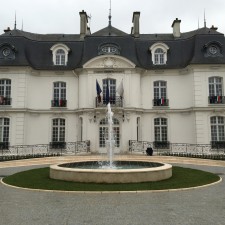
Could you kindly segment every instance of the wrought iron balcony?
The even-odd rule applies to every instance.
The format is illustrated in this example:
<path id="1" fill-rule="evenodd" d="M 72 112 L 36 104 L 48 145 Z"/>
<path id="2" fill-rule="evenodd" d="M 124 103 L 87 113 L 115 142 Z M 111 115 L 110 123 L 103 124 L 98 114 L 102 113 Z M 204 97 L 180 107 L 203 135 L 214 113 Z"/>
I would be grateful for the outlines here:
<path id="1" fill-rule="evenodd" d="M 50 142 L 49 146 L 51 150 L 52 149 L 65 149 L 66 147 L 66 142 Z"/>
<path id="2" fill-rule="evenodd" d="M 157 141 L 153 142 L 153 147 L 159 149 L 169 149 L 170 147 L 170 142 L 166 141 Z"/>
<path id="3" fill-rule="evenodd" d="M 225 104 L 225 96 L 209 96 L 208 99 L 209 104 Z"/>
<path id="4" fill-rule="evenodd" d="M 119 96 L 115 96 L 117 97 L 111 98 L 109 99 L 110 105 L 113 107 L 123 107 L 123 98 Z M 107 104 L 108 103 L 105 98 L 101 99 L 101 100 L 100 102 L 97 96 L 96 98 L 96 107 L 105 107 Z"/>
<path id="5" fill-rule="evenodd" d="M 211 141 L 211 147 L 215 149 L 225 149 L 225 141 Z"/>
<path id="6" fill-rule="evenodd" d="M 9 147 L 9 142 L 0 142 L 0 149 L 2 150 L 10 148 Z"/>
<path id="7" fill-rule="evenodd" d="M 2 96 L 0 96 L 0 105 L 11 105 L 11 98 Z"/>
<path id="8" fill-rule="evenodd" d="M 67 107 L 67 100 L 52 100 L 51 103 L 51 107 Z"/>
<path id="9" fill-rule="evenodd" d="M 169 106 L 169 99 L 161 98 L 157 99 L 153 99 L 153 106 Z"/>

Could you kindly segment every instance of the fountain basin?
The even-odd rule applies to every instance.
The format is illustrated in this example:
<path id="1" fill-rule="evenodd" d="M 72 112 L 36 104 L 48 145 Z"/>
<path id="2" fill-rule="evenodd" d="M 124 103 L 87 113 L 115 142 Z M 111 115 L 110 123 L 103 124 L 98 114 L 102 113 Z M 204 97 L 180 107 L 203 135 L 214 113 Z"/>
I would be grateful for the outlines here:
<path id="1" fill-rule="evenodd" d="M 50 178 L 60 180 L 76 182 L 95 183 L 134 183 L 154 181 L 158 181 L 167 179 L 172 176 L 172 165 L 164 163 L 153 163 L 156 166 L 152 167 L 148 167 L 152 162 L 145 161 L 147 162 L 140 161 L 140 165 L 146 164 L 146 166 L 142 166 L 138 168 L 137 167 L 133 168 L 128 166 L 128 168 L 109 168 L 105 169 L 101 168 L 93 169 L 95 168 L 90 168 L 70 167 L 71 163 L 69 164 L 59 164 L 50 166 Z M 132 162 L 137 166 L 137 161 L 122 161 L 122 164 L 127 164 L 132 165 Z M 79 166 L 81 162 L 73 163 L 75 166 L 76 164 Z M 93 161 L 88 161 L 87 165 L 88 164 Z M 93 163 L 97 163 L 94 160 Z M 85 160 L 83 163 L 86 164 Z"/>

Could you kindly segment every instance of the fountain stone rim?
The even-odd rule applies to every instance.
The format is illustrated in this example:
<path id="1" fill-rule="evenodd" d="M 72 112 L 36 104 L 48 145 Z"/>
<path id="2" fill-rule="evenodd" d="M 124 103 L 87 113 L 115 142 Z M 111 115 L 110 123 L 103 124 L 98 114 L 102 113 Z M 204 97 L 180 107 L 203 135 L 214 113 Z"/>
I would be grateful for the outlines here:
<path id="1" fill-rule="evenodd" d="M 51 165 L 50 168 L 50 178 L 60 180 L 70 181 L 74 182 L 95 183 L 136 183 L 141 182 L 158 181 L 168 179 L 172 176 L 172 165 L 166 163 L 156 162 L 162 164 L 162 166 L 154 167 L 150 168 L 130 169 L 88 169 L 72 168 L 60 167 L 63 163 Z M 86 161 L 78 161 L 81 162 L 88 162 Z M 144 161 L 141 160 L 141 162 L 146 162 Z M 145 161 L 147 162 L 149 163 L 149 161 Z M 125 161 L 127 160 L 122 160 Z M 133 161 L 136 162 L 138 161 Z"/>

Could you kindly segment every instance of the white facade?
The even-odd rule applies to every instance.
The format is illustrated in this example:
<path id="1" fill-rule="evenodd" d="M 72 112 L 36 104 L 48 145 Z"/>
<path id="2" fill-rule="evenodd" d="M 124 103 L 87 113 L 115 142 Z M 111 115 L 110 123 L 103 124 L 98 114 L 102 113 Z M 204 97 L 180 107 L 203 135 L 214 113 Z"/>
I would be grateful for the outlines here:
<path id="1" fill-rule="evenodd" d="M 86 63 L 81 70 L 69 71 L 39 71 L 26 67 L 5 67 L 0 69 L 0 79 L 11 79 L 11 96 L 12 100 L 11 105 L 0 105 L 0 118 L 10 118 L 9 135 L 9 141 L 10 145 L 23 145 L 46 144 L 52 142 L 52 132 L 53 126 L 51 121 L 55 118 L 60 118 L 65 119 L 65 142 L 73 142 L 83 140 L 90 140 L 92 152 L 105 152 L 105 147 L 100 148 L 99 137 L 99 133 L 100 121 L 106 117 L 106 107 L 96 107 L 96 78 L 103 90 L 102 80 L 108 78 L 116 80 L 116 86 L 117 88 L 123 79 L 124 92 L 123 107 L 111 107 L 115 117 L 119 122 L 119 145 L 116 150 L 119 152 L 124 152 L 128 151 L 128 144 L 129 140 L 134 140 L 155 142 L 155 129 L 154 118 L 167 118 L 167 141 L 173 143 L 209 144 L 212 140 L 210 118 L 213 116 L 225 117 L 225 109 L 223 104 L 209 104 L 209 77 L 218 77 L 222 78 L 222 86 L 225 86 L 225 65 L 207 65 L 189 66 L 183 70 L 175 69 L 168 69 L 157 71 L 139 69 L 130 61 L 120 56 L 105 55 L 94 58 Z M 51 102 L 53 99 L 53 86 L 54 82 L 66 82 L 66 93 L 67 107 L 51 107 Z M 154 92 L 154 81 L 166 81 L 166 95 L 169 102 L 169 106 L 153 106 Z"/>

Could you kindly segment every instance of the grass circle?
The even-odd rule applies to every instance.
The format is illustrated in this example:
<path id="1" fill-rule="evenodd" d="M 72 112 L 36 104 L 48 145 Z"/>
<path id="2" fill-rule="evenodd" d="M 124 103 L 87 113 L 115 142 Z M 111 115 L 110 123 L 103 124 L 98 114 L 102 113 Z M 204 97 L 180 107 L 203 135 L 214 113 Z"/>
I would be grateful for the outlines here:
<path id="1" fill-rule="evenodd" d="M 200 170 L 188 168 L 173 166 L 172 173 L 173 171 L 173 176 L 166 180 L 154 182 L 135 183 L 123 184 L 108 184 L 86 183 L 70 182 L 66 181 L 54 180 L 49 177 L 49 167 L 36 169 L 20 172 L 4 178 L 3 182 L 10 185 L 18 187 L 34 189 L 52 190 L 71 191 L 85 191 L 83 192 L 92 191 L 132 191 L 155 190 L 160 190 L 175 189 L 188 188 L 210 184 L 218 181 L 221 179 L 218 175 L 208 172 Z"/>

